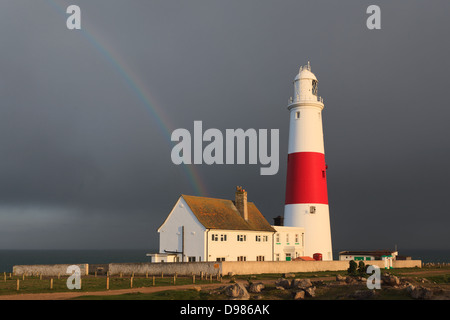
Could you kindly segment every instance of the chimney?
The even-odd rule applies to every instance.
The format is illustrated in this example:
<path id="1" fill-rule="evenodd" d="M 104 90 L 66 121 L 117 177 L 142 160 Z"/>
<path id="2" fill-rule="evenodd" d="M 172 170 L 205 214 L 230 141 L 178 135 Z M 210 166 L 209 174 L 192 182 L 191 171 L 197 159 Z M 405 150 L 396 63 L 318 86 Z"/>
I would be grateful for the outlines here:
<path id="1" fill-rule="evenodd" d="M 282 216 L 278 216 L 274 218 L 273 217 L 274 223 L 274 225 L 277 226 L 283 226 L 284 224 L 284 218 Z"/>
<path id="2" fill-rule="evenodd" d="M 240 214 L 244 220 L 248 221 L 248 217 L 247 200 L 247 192 L 241 187 L 237 186 L 236 188 L 235 199 L 235 205 Z"/>

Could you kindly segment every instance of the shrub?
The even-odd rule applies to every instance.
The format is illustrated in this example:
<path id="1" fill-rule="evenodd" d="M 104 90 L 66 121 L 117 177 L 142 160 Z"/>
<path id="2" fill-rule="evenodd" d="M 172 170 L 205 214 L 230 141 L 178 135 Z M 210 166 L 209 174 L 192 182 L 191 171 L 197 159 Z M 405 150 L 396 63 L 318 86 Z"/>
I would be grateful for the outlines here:
<path id="1" fill-rule="evenodd" d="M 349 263 L 349 268 L 347 270 L 348 274 L 351 275 L 356 275 L 357 273 L 357 263 L 353 260 L 352 259 Z"/>
<path id="2" fill-rule="evenodd" d="M 360 276 L 365 276 L 366 274 L 367 267 L 363 261 L 359 261 L 357 271 Z"/>

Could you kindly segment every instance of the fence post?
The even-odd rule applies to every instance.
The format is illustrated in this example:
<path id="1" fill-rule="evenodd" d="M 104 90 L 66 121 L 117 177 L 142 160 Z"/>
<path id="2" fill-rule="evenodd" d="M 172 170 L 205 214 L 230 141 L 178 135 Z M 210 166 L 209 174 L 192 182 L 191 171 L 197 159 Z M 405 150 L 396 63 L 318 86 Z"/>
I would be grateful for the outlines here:
<path id="1" fill-rule="evenodd" d="M 106 282 L 106 289 L 109 290 L 110 279 L 108 275 L 107 277 Z"/>
<path id="2" fill-rule="evenodd" d="M 133 275 L 130 279 L 130 288 L 133 288 Z"/>
<path id="3" fill-rule="evenodd" d="M 51 278 L 50 281 L 50 289 L 53 289 L 53 278 Z"/>
<path id="4" fill-rule="evenodd" d="M 193 284 L 195 284 L 195 275 L 193 275 Z"/>
<path id="5" fill-rule="evenodd" d="M 19 285 L 20 281 L 21 280 L 17 279 L 16 287 L 17 291 L 19 291 L 20 283 Z"/>
<path id="6" fill-rule="evenodd" d="M 155 286 L 155 276 L 153 276 L 153 286 Z"/>

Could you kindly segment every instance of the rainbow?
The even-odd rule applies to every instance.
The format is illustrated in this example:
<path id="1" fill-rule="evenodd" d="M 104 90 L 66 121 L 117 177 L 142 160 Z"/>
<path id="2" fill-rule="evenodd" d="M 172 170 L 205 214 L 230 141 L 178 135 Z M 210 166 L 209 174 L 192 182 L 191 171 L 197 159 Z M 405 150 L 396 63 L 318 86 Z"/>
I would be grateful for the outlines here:
<path id="1" fill-rule="evenodd" d="M 138 74 L 129 67 L 124 59 L 120 59 L 118 55 L 112 48 L 112 46 L 107 46 L 105 42 L 96 37 L 92 31 L 87 31 L 86 24 L 82 19 L 82 25 L 81 30 L 78 30 L 89 42 L 105 59 L 117 72 L 132 91 L 134 92 L 150 115 L 162 133 L 167 139 L 170 144 L 172 144 L 171 137 L 171 132 L 175 129 L 170 127 L 168 119 L 161 106 L 158 105 L 152 97 L 147 87 L 140 78 Z M 183 164 L 181 166 L 189 182 L 197 195 L 203 196 L 207 195 L 207 188 L 195 166 Z M 60 5 L 53 0 L 46 0 L 58 13 L 63 15 L 65 19 L 68 17 L 66 11 L 67 6 Z"/>

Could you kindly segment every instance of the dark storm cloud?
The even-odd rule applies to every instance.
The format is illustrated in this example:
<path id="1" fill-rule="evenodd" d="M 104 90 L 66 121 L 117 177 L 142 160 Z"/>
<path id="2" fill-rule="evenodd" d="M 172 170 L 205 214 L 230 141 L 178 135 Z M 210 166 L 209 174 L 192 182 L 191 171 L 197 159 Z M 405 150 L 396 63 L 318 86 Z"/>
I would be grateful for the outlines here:
<path id="1" fill-rule="evenodd" d="M 449 111 L 446 96 L 450 68 L 447 17 L 450 4 L 440 1 L 379 2 L 382 14 L 382 30 L 370 31 L 366 28 L 368 2 L 333 1 L 302 3 L 295 1 L 84 1 L 16 1 L 0 5 L 0 98 L 0 248 L 61 248 L 123 248 L 157 248 L 157 229 L 180 194 L 197 194 L 196 185 L 184 168 L 173 165 L 170 159 L 171 144 L 167 135 L 176 128 L 193 129 L 193 120 L 202 120 L 204 128 L 249 128 L 280 129 L 280 169 L 276 176 L 259 176 L 259 165 L 196 166 L 209 197 L 233 198 L 235 185 L 243 185 L 268 220 L 283 213 L 288 131 L 287 99 L 293 94 L 292 81 L 300 66 L 309 60 L 319 81 L 319 94 L 326 100 L 323 116 L 333 242 L 334 247 L 346 249 L 387 248 L 397 244 L 402 248 L 446 248 L 449 241 L 447 230 L 448 219 L 445 201 L 449 188 Z M 56 8 L 64 8 L 70 4 L 81 6 L 83 32 L 66 30 L 64 14 Z M 153 107 L 160 109 L 167 119 L 167 131 L 161 129 L 160 121 L 138 95 L 134 84 L 139 84 Z M 134 83 L 126 80 L 123 69 Z"/>

